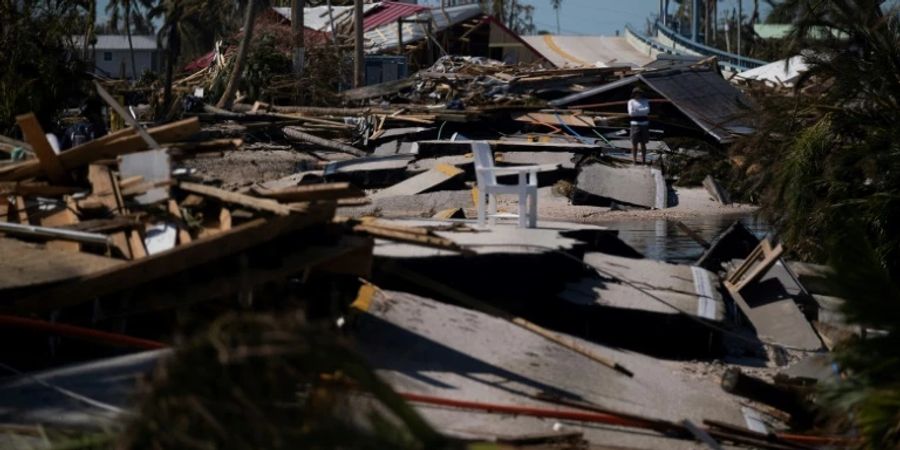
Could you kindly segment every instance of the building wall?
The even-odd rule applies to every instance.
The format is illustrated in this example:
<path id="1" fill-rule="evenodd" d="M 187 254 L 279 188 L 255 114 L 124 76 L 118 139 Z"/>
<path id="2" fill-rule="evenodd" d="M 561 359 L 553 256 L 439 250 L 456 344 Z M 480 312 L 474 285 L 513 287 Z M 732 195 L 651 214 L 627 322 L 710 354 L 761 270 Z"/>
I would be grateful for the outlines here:
<path id="1" fill-rule="evenodd" d="M 158 53 L 154 50 L 135 50 L 135 63 L 137 70 L 137 77 L 133 75 L 129 50 L 106 50 L 97 48 L 95 51 L 94 57 L 96 66 L 101 72 L 111 77 L 116 78 L 120 77 L 123 63 L 124 61 L 125 75 L 127 78 L 139 78 L 145 71 L 149 70 L 155 72 L 159 70 L 160 66 L 160 59 Z"/>

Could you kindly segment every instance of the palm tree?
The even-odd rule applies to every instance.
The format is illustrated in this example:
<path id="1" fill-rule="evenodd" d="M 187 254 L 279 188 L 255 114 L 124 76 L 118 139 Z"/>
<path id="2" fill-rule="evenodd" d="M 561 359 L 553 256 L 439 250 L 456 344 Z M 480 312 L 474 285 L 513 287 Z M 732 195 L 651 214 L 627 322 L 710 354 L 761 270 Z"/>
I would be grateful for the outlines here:
<path id="1" fill-rule="evenodd" d="M 243 28 L 243 34 L 239 46 L 237 55 L 234 60 L 229 78 L 222 96 L 218 102 L 217 107 L 226 109 L 230 109 L 234 99 L 242 73 L 244 64 L 248 55 L 255 21 L 257 5 L 262 2 L 259 0 L 248 0 L 245 9 Z"/>
<path id="2" fill-rule="evenodd" d="M 129 46 L 129 50 L 132 70 L 132 77 L 136 79 L 138 76 L 132 39 L 132 21 L 142 21 L 144 17 L 140 12 L 140 8 L 152 8 L 152 0 L 109 0 L 106 10 L 109 15 L 109 23 L 112 28 L 118 29 L 120 19 L 124 18 L 124 24 Z"/>
<path id="3" fill-rule="evenodd" d="M 551 0 L 551 5 L 554 10 L 556 18 L 557 30 L 557 34 L 561 34 L 560 19 L 560 12 L 562 0 Z"/>

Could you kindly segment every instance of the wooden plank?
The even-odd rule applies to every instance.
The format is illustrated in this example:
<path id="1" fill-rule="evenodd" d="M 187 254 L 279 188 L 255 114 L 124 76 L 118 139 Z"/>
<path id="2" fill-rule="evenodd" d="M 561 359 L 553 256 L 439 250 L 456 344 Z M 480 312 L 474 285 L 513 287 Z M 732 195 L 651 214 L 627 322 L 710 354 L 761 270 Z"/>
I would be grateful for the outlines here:
<path id="1" fill-rule="evenodd" d="M 89 233 L 58 228 L 38 226 L 27 224 L 17 224 L 0 222 L 0 232 L 13 235 L 32 237 L 42 239 L 62 239 L 79 242 L 97 244 L 108 244 L 108 236 L 96 233 Z"/>
<path id="2" fill-rule="evenodd" d="M 78 304 L 88 300 L 161 278 L 213 260 L 234 254 L 261 243 L 269 241 L 280 235 L 308 226 L 327 222 L 333 217 L 334 211 L 333 205 L 323 204 L 308 208 L 305 214 L 295 214 L 267 219 L 256 219 L 213 237 L 196 240 L 173 249 L 130 262 L 110 270 L 104 270 L 69 283 L 52 288 L 39 293 L 0 305 L 0 310 L 36 313 Z"/>
<path id="3" fill-rule="evenodd" d="M 12 223 L 25 224 L 30 223 L 26 204 L 23 196 L 15 196 L 15 201 L 9 205 L 7 220 Z"/>
<path id="4" fill-rule="evenodd" d="M 464 173 L 464 171 L 455 166 L 443 163 L 441 163 L 433 168 L 380 191 L 372 195 L 373 199 L 385 198 L 399 196 L 419 194 L 428 190 L 436 187 Z"/>
<path id="5" fill-rule="evenodd" d="M 133 260 L 147 257 L 148 253 L 143 240 L 140 233 L 136 230 L 131 230 L 128 234 L 128 244 L 130 248 Z"/>
<path id="6" fill-rule="evenodd" d="M 126 129 L 83 144 L 59 154 L 59 160 L 65 170 L 71 170 L 102 159 L 115 158 L 121 155 L 146 149 L 146 143 L 131 129 Z M 199 132 L 200 128 L 199 120 L 195 117 L 149 129 L 148 133 L 159 142 L 172 142 L 184 140 Z M 41 172 L 39 161 L 27 161 L 22 163 L 0 169 L 0 180 L 15 181 L 38 176 Z"/>
<path id="7" fill-rule="evenodd" d="M 117 212 L 119 208 L 119 204 L 116 197 L 114 182 L 111 172 L 107 166 L 95 164 L 88 165 L 88 180 L 92 187 L 92 192 L 90 197 L 85 201 L 92 201 L 97 202 L 103 207 L 112 212 Z M 133 259 L 135 255 L 131 248 L 131 243 L 130 233 L 123 231 L 110 234 L 111 245 L 117 249 L 125 259 Z M 141 255 L 138 251 L 137 255 Z"/>
<path id="8" fill-rule="evenodd" d="M 120 260 L 79 252 L 63 252 L 46 248 L 39 245 L 29 244 L 19 240 L 0 237 L 0 296 L 0 304 L 4 303 L 11 295 L 3 290 L 22 288 L 69 280 L 94 273 L 124 263 Z"/>
<path id="9" fill-rule="evenodd" d="M 280 189 L 267 189 L 260 187 L 253 187 L 253 193 L 260 196 L 277 200 L 281 202 L 301 202 L 321 200 L 335 200 L 347 198 L 357 198 L 366 196 L 365 192 L 346 182 L 296 186 Z"/>
<path id="10" fill-rule="evenodd" d="M 185 182 L 178 183 L 179 188 L 185 191 L 206 196 L 215 198 L 223 202 L 238 205 L 256 210 L 270 212 L 282 216 L 291 214 L 292 210 L 291 207 L 280 204 L 276 201 L 267 199 L 262 199 L 238 193 L 226 191 L 218 188 L 195 183 Z"/>
<path id="11" fill-rule="evenodd" d="M 185 244 L 191 242 L 191 236 L 186 226 L 182 212 L 179 206 L 175 200 L 171 199 L 168 202 L 167 207 L 170 214 L 178 220 L 178 244 Z"/>
<path id="12" fill-rule="evenodd" d="M 76 207 L 73 199 L 67 197 L 66 202 L 66 207 L 59 210 L 41 219 L 41 225 L 47 227 L 56 227 L 61 228 L 79 223 L 77 215 L 73 211 Z M 53 240 L 46 243 L 46 248 L 51 249 L 73 252 L 79 252 L 81 249 L 81 244 L 73 241 L 59 240 Z"/>
<path id="13" fill-rule="evenodd" d="M 22 131 L 25 138 L 32 147 L 38 159 L 38 163 L 41 170 L 52 182 L 59 184 L 65 184 L 68 178 L 67 172 L 60 161 L 59 157 L 53 149 L 36 117 L 32 112 L 24 115 L 17 116 L 16 121 Z"/>
<path id="14" fill-rule="evenodd" d="M 231 212 L 226 208 L 221 208 L 219 216 L 219 231 L 222 232 L 230 230 L 232 227 L 232 219 Z"/>
<path id="15" fill-rule="evenodd" d="M 159 143 L 138 123 L 136 119 L 129 114 L 122 105 L 121 105 L 106 91 L 98 81 L 94 80 L 94 85 L 101 98 L 127 123 L 133 128 L 144 141 L 150 149 L 159 149 L 160 147 Z"/>

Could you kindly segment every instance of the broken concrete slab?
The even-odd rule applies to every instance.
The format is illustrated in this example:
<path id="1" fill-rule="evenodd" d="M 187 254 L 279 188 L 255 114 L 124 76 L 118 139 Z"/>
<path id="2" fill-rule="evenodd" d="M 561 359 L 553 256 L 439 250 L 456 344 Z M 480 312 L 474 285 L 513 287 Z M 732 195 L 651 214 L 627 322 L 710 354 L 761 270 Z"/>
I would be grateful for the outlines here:
<path id="1" fill-rule="evenodd" d="M 405 178 L 405 170 L 415 156 L 409 155 L 391 155 L 389 156 L 377 156 L 358 158 L 347 160 L 330 162 L 324 169 L 324 178 L 329 181 L 350 181 L 362 187 L 382 187 L 391 185 Z"/>
<path id="2" fill-rule="evenodd" d="M 707 175 L 703 181 L 703 185 L 712 198 L 721 204 L 726 205 L 731 205 L 731 200 L 730 195 L 726 189 L 714 178 L 710 175 Z"/>
<path id="3" fill-rule="evenodd" d="M 589 196 L 593 196 L 618 202 L 650 208 L 663 209 L 667 207 L 668 190 L 660 170 L 644 166 L 633 166 L 616 163 L 594 162 L 580 167 L 576 183 L 576 189 L 575 198 Z"/>
<path id="4" fill-rule="evenodd" d="M 789 348 L 808 351 L 816 351 L 822 348 L 823 343 L 798 305 L 808 308 L 814 308 L 816 304 L 780 259 L 756 280 L 749 283 L 740 292 L 729 287 L 730 294 L 756 330 L 757 334 L 763 341 Z"/>
<path id="5" fill-rule="evenodd" d="M 582 346 L 622 364 L 636 374 L 630 378 L 563 347 L 557 346 L 504 320 L 481 313 L 414 295 L 389 290 L 378 291 L 353 330 L 358 347 L 383 378 L 397 391 L 463 400 L 540 407 L 556 407 L 539 399 L 541 395 L 588 403 L 619 412 L 669 420 L 691 419 L 698 422 L 710 417 L 742 427 L 746 425 L 739 400 L 721 391 L 712 380 L 693 379 L 648 356 L 614 349 L 568 336 Z M 484 438 L 489 436 L 526 434 L 553 428 L 557 421 L 519 416 L 492 414 L 414 404 L 426 419 L 441 431 L 455 436 Z M 586 440 L 597 443 L 608 442 L 639 448 L 694 448 L 695 442 L 668 439 L 653 433 L 624 433 L 618 428 L 581 425 L 567 421 L 564 428 L 583 432 Z"/>
<path id="6" fill-rule="evenodd" d="M 412 195 L 407 195 L 374 199 L 371 204 L 362 206 L 340 207 L 337 212 L 338 215 L 353 217 L 359 217 L 369 215 L 397 217 L 430 217 L 439 211 L 451 208 L 473 208 L 473 199 L 471 190 L 458 190 L 454 191 L 441 191 Z"/>
<path id="7" fill-rule="evenodd" d="M 464 171 L 454 166 L 446 164 L 438 164 L 437 166 L 423 173 L 416 175 L 390 187 L 379 191 L 370 197 L 374 199 L 418 194 L 435 188 L 461 175 Z"/>
<path id="8" fill-rule="evenodd" d="M 710 246 L 697 261 L 696 265 L 704 268 L 710 271 L 717 272 L 722 270 L 722 264 L 737 259 L 742 258 L 750 254 L 757 245 L 759 245 L 760 240 L 738 220 L 721 233 L 710 242 Z"/>
<path id="9" fill-rule="evenodd" d="M 600 253 L 587 253 L 583 261 L 598 271 L 599 278 L 588 278 L 569 284 L 560 297 L 579 304 L 594 304 L 618 308 L 631 309 L 667 314 L 687 314 L 712 321 L 722 321 L 725 317 L 725 305 L 718 290 L 719 280 L 716 275 L 700 267 L 672 264 L 654 260 L 626 258 Z"/>

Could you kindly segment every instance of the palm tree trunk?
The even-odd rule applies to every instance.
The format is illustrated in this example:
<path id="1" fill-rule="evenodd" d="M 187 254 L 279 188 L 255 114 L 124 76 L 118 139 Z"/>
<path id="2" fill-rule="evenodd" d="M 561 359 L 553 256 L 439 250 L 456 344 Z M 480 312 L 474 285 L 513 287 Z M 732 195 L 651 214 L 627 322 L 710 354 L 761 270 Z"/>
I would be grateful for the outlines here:
<path id="1" fill-rule="evenodd" d="M 230 109 L 233 103 L 234 97 L 237 90 L 243 68 L 244 63 L 248 54 L 252 36 L 255 17 L 256 4 L 255 0 L 248 0 L 246 7 L 243 28 L 243 34 L 228 82 L 222 96 L 216 106 L 225 109 Z"/>
<path id="2" fill-rule="evenodd" d="M 89 52 L 90 44 L 94 37 L 94 30 L 96 18 L 96 0 L 91 0 L 88 4 L 88 16 L 83 45 L 83 54 L 84 60 L 93 61 Z"/>
<path id="3" fill-rule="evenodd" d="M 125 0 L 125 22 L 126 32 L 128 40 L 131 63 L 132 73 L 132 78 L 137 81 L 138 75 L 136 68 L 136 63 L 135 56 L 132 39 L 131 18 L 131 4 L 130 0 Z"/>
<path id="4" fill-rule="evenodd" d="M 174 71 L 174 67 L 177 61 L 178 54 L 180 51 L 180 40 L 177 19 L 166 26 L 170 27 L 168 34 L 168 39 L 166 51 L 167 56 L 166 67 L 166 73 L 163 102 L 164 106 L 163 110 L 165 115 L 171 110 L 172 96 L 172 86 Z M 181 14 L 176 12 L 176 17 Z"/>

